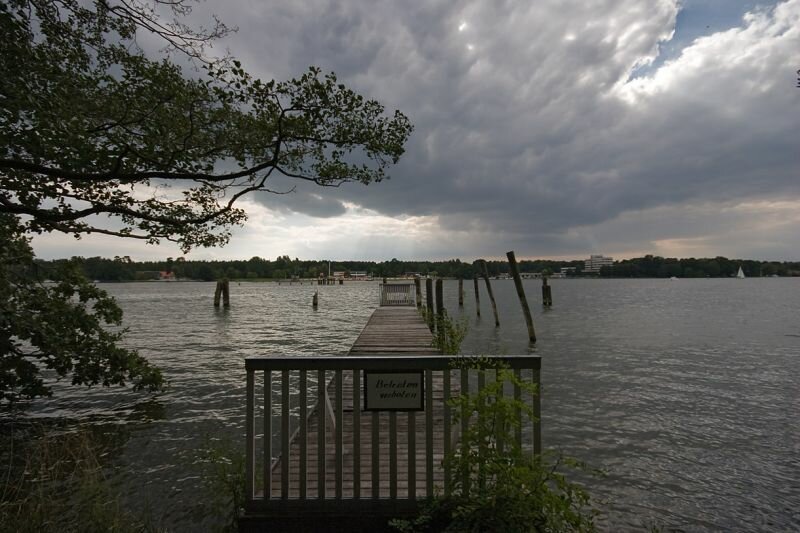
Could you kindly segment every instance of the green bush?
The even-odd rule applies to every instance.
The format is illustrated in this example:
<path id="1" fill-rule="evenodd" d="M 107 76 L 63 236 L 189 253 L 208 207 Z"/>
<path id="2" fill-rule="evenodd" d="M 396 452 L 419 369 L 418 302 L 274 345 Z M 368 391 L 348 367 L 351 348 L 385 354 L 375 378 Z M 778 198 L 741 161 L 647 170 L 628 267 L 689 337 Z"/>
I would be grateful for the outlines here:
<path id="1" fill-rule="evenodd" d="M 406 532 L 441 531 L 476 532 L 523 532 L 594 531 L 595 510 L 591 508 L 589 495 L 583 487 L 569 480 L 563 471 L 565 467 L 586 470 L 586 465 L 560 455 L 533 456 L 532 450 L 522 448 L 515 438 L 517 428 L 533 422 L 534 416 L 530 403 L 503 393 L 504 383 L 518 385 L 525 395 L 537 394 L 536 386 L 521 381 L 507 368 L 487 369 L 486 359 L 463 361 L 460 366 L 477 367 L 487 385 L 473 395 L 462 395 L 451 400 L 456 422 L 469 421 L 468 427 L 459 444 L 445 459 L 449 473 L 450 496 L 435 499 L 425 505 L 419 516 L 412 520 L 396 520 L 391 523 L 396 529 Z"/>
<path id="2" fill-rule="evenodd" d="M 459 355 L 461 345 L 468 331 L 467 321 L 463 318 L 457 321 L 450 317 L 445 310 L 441 316 L 430 312 L 423 307 L 419 309 L 423 318 L 429 325 L 433 332 L 433 337 L 432 346 L 440 350 L 445 355 Z"/>

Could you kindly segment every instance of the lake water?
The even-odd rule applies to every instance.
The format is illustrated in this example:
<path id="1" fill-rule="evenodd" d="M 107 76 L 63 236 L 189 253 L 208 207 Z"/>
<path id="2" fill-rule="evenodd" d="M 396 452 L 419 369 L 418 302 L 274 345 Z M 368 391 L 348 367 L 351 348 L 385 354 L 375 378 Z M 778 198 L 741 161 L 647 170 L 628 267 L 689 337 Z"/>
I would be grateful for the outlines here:
<path id="1" fill-rule="evenodd" d="M 466 353 L 537 353 L 543 357 L 543 443 L 609 472 L 606 478 L 588 480 L 593 498 L 603 501 L 600 527 L 609 530 L 641 530 L 653 525 L 685 531 L 800 531 L 800 278 L 760 279 L 644 280 L 552 280 L 554 307 L 542 310 L 539 281 L 525 281 L 538 337 L 536 348 L 529 347 L 525 325 L 512 281 L 492 281 L 502 326 L 495 328 L 488 297 L 481 282 L 481 318 L 476 318 L 472 282 L 465 283 L 465 307 L 458 309 L 456 281 L 445 281 L 445 303 L 450 314 L 468 321 L 469 331 L 462 348 Z M 170 383 L 166 391 L 154 396 L 121 390 L 57 388 L 55 399 L 34 402 L 25 416 L 89 424 L 113 446 L 108 462 L 111 481 L 133 508 L 144 509 L 173 530 L 188 531 L 209 527 L 196 451 L 211 437 L 224 437 L 243 444 L 245 356 L 270 354 L 345 354 L 378 303 L 378 284 L 365 282 L 331 286 L 243 282 L 231 284 L 231 310 L 215 310 L 212 305 L 214 283 L 147 283 L 103 285 L 121 304 L 129 331 L 126 342 L 161 367 Z M 320 290 L 320 309 L 311 310 L 311 296 Z"/>

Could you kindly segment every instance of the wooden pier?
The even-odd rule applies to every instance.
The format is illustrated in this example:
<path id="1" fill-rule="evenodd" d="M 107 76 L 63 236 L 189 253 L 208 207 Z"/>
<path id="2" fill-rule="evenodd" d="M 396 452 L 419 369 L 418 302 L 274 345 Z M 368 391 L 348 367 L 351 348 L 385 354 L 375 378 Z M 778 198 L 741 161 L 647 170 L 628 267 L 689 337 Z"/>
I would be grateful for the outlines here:
<path id="1" fill-rule="evenodd" d="M 450 359 L 432 347 L 432 334 L 417 310 L 412 297 L 410 305 L 389 304 L 376 309 L 346 357 L 278 357 L 248 358 L 246 515 L 240 520 L 241 531 L 332 531 L 385 530 L 388 518 L 406 516 L 415 512 L 419 501 L 449 492 L 443 458 L 458 440 L 460 427 L 454 424 L 448 400 L 469 389 L 468 371 L 451 368 Z M 424 404 L 416 411 L 365 411 L 364 384 L 366 373 L 416 372 L 424 382 Z M 538 356 L 509 356 L 513 367 L 535 369 L 538 381 Z M 264 371 L 263 408 L 256 417 L 255 375 Z M 276 433 L 280 436 L 273 450 Z"/>
<path id="2" fill-rule="evenodd" d="M 398 355 L 407 354 L 430 355 L 442 353 L 432 346 L 433 337 L 427 325 L 422 318 L 416 307 L 393 307 L 380 307 L 375 310 L 349 352 L 350 355 L 367 356 L 393 354 Z"/>

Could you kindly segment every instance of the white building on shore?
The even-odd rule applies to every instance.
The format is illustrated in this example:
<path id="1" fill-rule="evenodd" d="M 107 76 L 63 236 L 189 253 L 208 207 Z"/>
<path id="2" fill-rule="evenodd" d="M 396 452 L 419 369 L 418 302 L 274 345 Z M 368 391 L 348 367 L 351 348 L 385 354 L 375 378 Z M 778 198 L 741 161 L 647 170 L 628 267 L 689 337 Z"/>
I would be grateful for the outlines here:
<path id="1" fill-rule="evenodd" d="M 612 267 L 613 265 L 613 258 L 601 254 L 597 255 L 590 255 L 589 259 L 584 261 L 584 266 L 583 273 L 599 273 L 601 268 L 605 266 Z"/>

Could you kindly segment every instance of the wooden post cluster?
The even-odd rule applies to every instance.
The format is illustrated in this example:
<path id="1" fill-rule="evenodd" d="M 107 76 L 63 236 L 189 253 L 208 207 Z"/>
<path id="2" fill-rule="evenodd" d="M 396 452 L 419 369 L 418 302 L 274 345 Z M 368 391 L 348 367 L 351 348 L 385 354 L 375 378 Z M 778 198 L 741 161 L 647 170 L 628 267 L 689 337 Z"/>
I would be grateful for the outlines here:
<path id="1" fill-rule="evenodd" d="M 495 300 L 489 277 L 487 264 L 485 260 L 481 260 L 481 264 L 483 273 L 484 280 L 486 285 L 493 311 L 495 320 L 496 327 L 500 327 L 499 317 Z"/>
<path id="2" fill-rule="evenodd" d="M 229 282 L 227 279 L 217 280 L 214 297 L 214 307 L 220 307 L 220 297 L 222 297 L 222 302 L 224 307 L 226 308 L 230 307 Z"/>
<path id="3" fill-rule="evenodd" d="M 536 342 L 536 337 L 531 314 L 525 294 L 514 251 L 508 251 L 507 256 L 511 272 L 513 277 L 516 289 L 527 325 L 529 336 L 529 340 L 532 344 Z"/>
<path id="4" fill-rule="evenodd" d="M 418 308 L 422 305 L 421 282 L 420 278 L 418 276 L 414 278 L 416 298 L 416 304 Z"/>
<path id="5" fill-rule="evenodd" d="M 552 307 L 552 295 L 551 286 L 549 286 L 547 277 L 543 277 L 542 292 L 542 299 L 544 307 Z"/>

